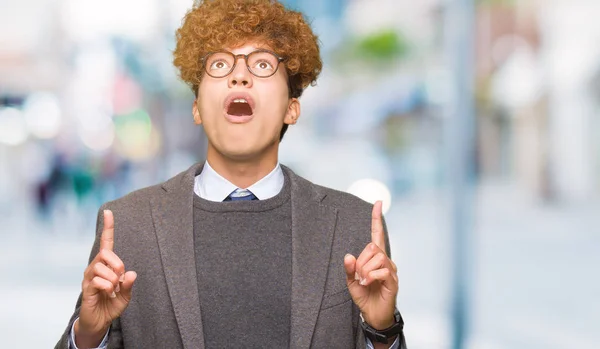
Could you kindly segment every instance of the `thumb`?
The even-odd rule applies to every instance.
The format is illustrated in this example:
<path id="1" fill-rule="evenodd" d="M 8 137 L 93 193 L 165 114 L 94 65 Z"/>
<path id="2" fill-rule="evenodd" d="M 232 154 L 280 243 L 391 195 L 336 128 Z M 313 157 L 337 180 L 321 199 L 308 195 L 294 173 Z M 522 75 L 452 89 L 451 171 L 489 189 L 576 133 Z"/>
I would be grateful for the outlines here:
<path id="1" fill-rule="evenodd" d="M 344 258 L 344 265 L 346 273 L 348 290 L 355 304 L 360 308 L 361 308 L 365 301 L 365 296 L 368 294 L 365 288 L 359 284 L 359 281 L 355 278 L 356 272 L 356 259 L 352 254 L 347 254 Z"/>
<path id="2" fill-rule="evenodd" d="M 128 303 L 131 298 L 132 289 L 134 282 L 135 281 L 137 277 L 137 273 L 134 271 L 127 271 L 123 276 L 123 281 L 121 285 L 121 290 L 119 294 L 120 294 Z"/>
<path id="3" fill-rule="evenodd" d="M 346 254 L 344 258 L 344 265 L 346 273 L 347 279 L 347 284 L 349 288 L 353 283 L 357 281 L 355 277 L 356 267 L 356 259 L 353 255 L 349 254 Z"/>

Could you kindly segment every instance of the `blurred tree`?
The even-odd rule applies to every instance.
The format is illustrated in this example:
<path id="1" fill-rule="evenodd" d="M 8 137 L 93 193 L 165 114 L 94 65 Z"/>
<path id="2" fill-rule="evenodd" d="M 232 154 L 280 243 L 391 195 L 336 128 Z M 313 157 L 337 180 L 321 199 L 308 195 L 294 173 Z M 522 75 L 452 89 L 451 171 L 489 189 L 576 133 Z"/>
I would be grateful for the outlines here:
<path id="1" fill-rule="evenodd" d="M 406 55 L 409 50 L 407 40 L 396 31 L 394 30 L 387 30 L 370 35 L 359 40 L 356 47 L 358 56 L 364 59 L 372 59 L 383 60 L 398 59 Z"/>

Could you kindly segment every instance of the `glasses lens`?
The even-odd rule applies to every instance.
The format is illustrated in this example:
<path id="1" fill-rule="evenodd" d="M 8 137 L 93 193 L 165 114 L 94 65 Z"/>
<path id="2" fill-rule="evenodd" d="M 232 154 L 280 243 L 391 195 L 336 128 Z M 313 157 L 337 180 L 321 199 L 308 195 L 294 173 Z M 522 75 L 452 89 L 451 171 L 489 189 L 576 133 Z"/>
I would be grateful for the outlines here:
<path id="1" fill-rule="evenodd" d="M 249 55 L 248 60 L 248 65 L 251 72 L 257 76 L 262 77 L 267 77 L 272 75 L 276 72 L 279 62 L 278 58 L 274 55 L 272 53 L 260 51 L 255 51 Z"/>
<path id="2" fill-rule="evenodd" d="M 206 60 L 205 65 L 206 72 L 210 75 L 214 77 L 223 77 L 227 75 L 231 70 L 234 64 L 234 57 L 230 54 L 221 52 L 217 52 L 209 55 Z"/>

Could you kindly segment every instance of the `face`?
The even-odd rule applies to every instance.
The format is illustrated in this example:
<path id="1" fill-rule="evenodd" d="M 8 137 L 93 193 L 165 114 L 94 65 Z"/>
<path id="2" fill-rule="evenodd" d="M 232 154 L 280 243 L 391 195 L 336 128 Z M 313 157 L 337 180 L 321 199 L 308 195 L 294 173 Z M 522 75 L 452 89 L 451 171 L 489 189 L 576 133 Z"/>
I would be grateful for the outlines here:
<path id="1" fill-rule="evenodd" d="M 300 114 L 300 106 L 297 99 L 289 97 L 286 68 L 282 61 L 274 75 L 264 78 L 257 77 L 249 71 L 243 58 L 239 56 L 233 71 L 225 77 L 217 78 L 204 74 L 198 89 L 198 97 L 194 103 L 193 110 L 195 123 L 203 125 L 209 143 L 208 156 L 218 156 L 225 160 L 246 161 L 264 157 L 277 157 L 280 133 L 284 123 L 295 124 Z M 234 54 L 247 54 L 260 49 L 272 50 L 269 46 L 250 43 L 236 48 L 224 48 Z M 223 62 L 217 61 L 209 65 L 209 69 L 227 69 Z M 259 69 L 269 69 L 269 64 L 258 60 L 252 68 Z"/>

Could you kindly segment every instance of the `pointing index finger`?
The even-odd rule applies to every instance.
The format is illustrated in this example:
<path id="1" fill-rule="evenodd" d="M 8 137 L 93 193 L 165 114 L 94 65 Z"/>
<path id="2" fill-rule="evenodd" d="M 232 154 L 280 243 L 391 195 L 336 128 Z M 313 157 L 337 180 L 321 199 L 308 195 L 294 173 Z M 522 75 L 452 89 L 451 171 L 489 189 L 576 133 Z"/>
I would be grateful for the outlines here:
<path id="1" fill-rule="evenodd" d="M 372 216 L 372 221 L 371 234 L 372 242 L 376 244 L 382 251 L 386 252 L 385 245 L 385 238 L 383 226 L 382 215 L 382 201 L 378 201 L 373 205 Z"/>
<path id="2" fill-rule="evenodd" d="M 104 210 L 103 212 L 104 224 L 102 233 L 100 241 L 100 249 L 107 249 L 113 252 L 114 242 L 114 218 L 113 214 L 111 210 Z"/>

